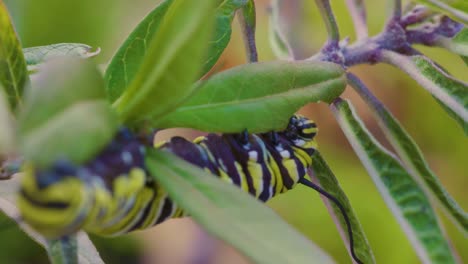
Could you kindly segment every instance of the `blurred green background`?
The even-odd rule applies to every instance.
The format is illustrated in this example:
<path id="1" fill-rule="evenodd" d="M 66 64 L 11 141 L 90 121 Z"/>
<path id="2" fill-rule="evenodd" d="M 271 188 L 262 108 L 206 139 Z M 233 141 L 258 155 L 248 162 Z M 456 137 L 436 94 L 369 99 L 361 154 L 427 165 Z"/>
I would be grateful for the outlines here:
<path id="1" fill-rule="evenodd" d="M 356 67 L 351 70 L 361 77 L 398 118 L 418 143 L 432 167 L 448 190 L 464 209 L 468 210 L 468 141 L 454 121 L 449 118 L 428 93 L 399 71 L 386 65 Z M 151 0 L 85 0 L 75 1 L 53 0 L 4 0 L 10 11 L 24 47 L 64 42 L 79 42 L 102 48 L 102 53 L 94 60 L 99 64 L 105 65 L 130 31 L 159 1 Z M 318 138 L 320 149 L 334 171 L 353 205 L 373 248 L 378 263 L 419 263 L 416 255 L 343 135 L 326 105 L 307 105 L 301 112 L 317 121 L 320 129 Z M 208 236 L 191 221 L 184 219 L 171 221 L 147 231 L 113 239 L 93 238 L 106 263 L 249 263 L 231 248 Z M 317 194 L 300 186 L 268 203 L 283 218 L 332 255 L 338 263 L 350 263 L 345 247 L 331 219 Z M 312 1 L 297 1 L 303 3 L 295 9 L 291 1 L 293 46 L 297 49 L 302 57 L 310 56 L 320 48 L 326 36 L 321 20 Z M 46 254 L 3 220 L 0 227 L 0 263 L 46 263 Z M 268 0 L 256 1 L 258 17 L 257 40 L 260 61 L 274 60 L 268 41 Z M 443 50 L 424 48 L 420 49 L 448 69 L 451 73 L 463 80 L 468 81 L 468 69 L 458 57 Z M 234 32 L 231 43 L 215 69 L 219 71 L 245 62 L 243 47 L 237 22 L 234 22 Z M 371 34 L 377 34 L 384 24 L 389 8 L 386 0 L 367 1 L 368 13 Z M 463 262 L 468 263 L 468 240 L 444 215 L 440 214 L 443 224 Z M 347 89 L 345 97 L 351 99 L 370 130 L 387 146 L 382 134 L 365 105 L 351 89 Z M 349 36 L 354 41 L 352 25 L 344 1 L 332 1 L 343 37 Z M 171 130 L 162 134 L 167 137 L 176 134 L 194 138 L 195 132 L 184 130 Z"/>

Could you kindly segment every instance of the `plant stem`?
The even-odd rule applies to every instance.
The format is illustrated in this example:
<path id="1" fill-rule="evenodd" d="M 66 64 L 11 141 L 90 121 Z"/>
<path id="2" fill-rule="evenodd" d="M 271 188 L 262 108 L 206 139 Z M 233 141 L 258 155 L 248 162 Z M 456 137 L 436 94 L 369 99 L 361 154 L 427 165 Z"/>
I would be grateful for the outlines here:
<path id="1" fill-rule="evenodd" d="M 401 0 L 391 0 L 394 2 L 393 5 L 393 14 L 391 20 L 395 21 L 399 21 L 401 19 L 402 11 L 402 5 Z"/>
<path id="2" fill-rule="evenodd" d="M 368 33 L 367 20 L 365 5 L 364 6 L 363 0 L 346 0 L 346 3 L 351 15 L 353 22 L 356 34 L 358 40 L 361 40 L 368 37 Z"/>
<path id="3" fill-rule="evenodd" d="M 321 13 L 323 19 L 326 25 L 328 36 L 329 45 L 334 45 L 338 46 L 338 43 L 340 38 L 339 34 L 339 30 L 332 10 L 330 4 L 329 0 L 315 0 L 318 7 Z"/>
<path id="4" fill-rule="evenodd" d="M 255 11 L 255 6 L 254 1 L 249 1 L 247 5 L 244 7 L 237 13 L 241 27 L 243 32 L 243 38 L 246 50 L 247 60 L 252 63 L 258 61 L 258 56 L 255 39 L 256 20 Z"/>

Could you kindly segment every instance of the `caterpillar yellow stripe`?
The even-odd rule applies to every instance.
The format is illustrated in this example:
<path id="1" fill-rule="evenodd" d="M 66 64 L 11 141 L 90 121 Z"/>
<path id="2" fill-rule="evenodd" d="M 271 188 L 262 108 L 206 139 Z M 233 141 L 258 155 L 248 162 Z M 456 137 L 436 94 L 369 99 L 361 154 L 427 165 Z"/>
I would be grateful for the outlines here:
<path id="1" fill-rule="evenodd" d="M 180 137 L 175 137 L 166 142 L 149 146 L 126 129 L 121 130 L 114 139 L 97 157 L 86 164 L 77 166 L 65 161 L 57 161 L 52 168 L 42 171 L 34 171 L 32 167 L 26 167 L 18 198 L 18 205 L 23 218 L 29 225 L 48 238 L 55 238 L 70 234 L 82 229 L 95 234 L 107 236 L 114 236 L 150 227 L 172 218 L 184 216 L 183 210 L 176 205 L 167 194 L 148 173 L 144 164 L 145 148 L 152 147 L 171 152 L 183 159 L 219 177 L 226 182 L 236 185 L 262 201 L 266 201 L 277 195 L 293 188 L 305 175 L 312 162 L 311 157 L 316 148 L 314 138 L 317 132 L 317 128 L 314 122 L 300 115 L 296 115 L 291 118 L 286 130 L 261 134 L 212 134 L 198 138 L 192 142 Z"/>

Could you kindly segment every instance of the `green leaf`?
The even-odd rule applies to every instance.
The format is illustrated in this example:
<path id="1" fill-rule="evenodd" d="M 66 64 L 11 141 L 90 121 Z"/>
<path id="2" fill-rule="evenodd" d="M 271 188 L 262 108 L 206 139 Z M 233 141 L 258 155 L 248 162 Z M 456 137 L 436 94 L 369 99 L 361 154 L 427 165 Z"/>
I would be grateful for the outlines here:
<path id="1" fill-rule="evenodd" d="M 26 65 L 20 43 L 18 39 L 6 7 L 2 1 L 0 1 L 0 77 L 0 83 L 5 90 L 11 109 L 15 109 L 16 105 L 21 104 L 21 99 L 25 85 L 29 82 Z"/>
<path id="2" fill-rule="evenodd" d="M 12 224 L 16 224 L 20 229 L 34 241 L 48 251 L 48 244 L 45 238 L 33 230 L 23 221 L 19 221 L 20 217 L 20 214 L 15 204 L 16 200 L 16 196 L 20 185 L 21 174 L 16 174 L 12 179 L 0 181 L 0 213 L 5 214 L 8 218 L 12 219 Z M 83 264 L 102 264 L 104 263 L 100 257 L 99 254 L 86 233 L 80 232 L 76 234 L 78 243 L 78 263 Z"/>
<path id="3" fill-rule="evenodd" d="M 209 47 L 207 54 L 207 58 L 204 63 L 203 68 L 199 76 L 205 75 L 214 65 L 218 60 L 221 55 L 227 46 L 229 42 L 231 37 L 232 31 L 231 25 L 237 10 L 245 6 L 250 0 L 217 0 L 218 5 L 216 11 L 216 22 L 214 31 L 210 42 Z"/>
<path id="4" fill-rule="evenodd" d="M 437 217 L 432 207 L 428 198 L 418 184 L 395 156 L 379 144 L 374 137 L 370 134 L 356 114 L 355 110 L 350 105 L 348 101 L 338 100 L 333 104 L 332 109 L 345 135 L 379 190 L 388 206 L 396 218 L 412 244 L 416 252 L 423 263 L 454 263 L 456 262 L 448 242 L 444 236 L 444 234 L 439 225 Z"/>
<path id="5" fill-rule="evenodd" d="M 241 9 L 239 15 L 239 19 L 241 26 L 243 34 L 244 43 L 246 48 L 247 58 L 249 62 L 258 62 L 258 57 L 255 39 L 256 23 L 256 13 L 255 4 L 253 0 L 249 0 L 247 4 Z"/>
<path id="6" fill-rule="evenodd" d="M 46 61 L 57 57 L 64 56 L 69 56 L 83 58 L 90 58 L 99 55 L 100 51 L 99 47 L 96 51 L 92 51 L 92 47 L 84 44 L 76 43 L 60 43 L 44 46 L 39 46 L 27 48 L 23 49 L 24 54 L 29 73 L 30 72 L 37 72 L 40 64 Z"/>
<path id="7" fill-rule="evenodd" d="M 351 85 L 359 94 L 373 111 L 379 123 L 387 137 L 408 170 L 410 170 L 411 174 L 417 176 L 415 179 L 429 190 L 437 199 L 442 206 L 450 215 L 455 222 L 461 226 L 461 229 L 468 233 L 468 215 L 456 202 L 445 189 L 429 166 L 425 160 L 421 151 L 414 141 L 401 125 L 385 107 L 367 88 L 358 78 L 353 75 L 349 74 L 349 80 Z"/>
<path id="8" fill-rule="evenodd" d="M 420 2 L 426 4 L 431 7 L 438 11 L 446 13 L 455 19 L 468 25 L 468 2 L 465 0 L 417 0 Z"/>
<path id="9" fill-rule="evenodd" d="M 449 75 L 427 58 L 423 56 L 416 56 L 408 57 L 387 51 L 382 52 L 384 62 L 391 64 L 399 68 L 405 72 L 427 90 L 442 104 L 444 109 L 448 109 L 451 111 L 447 111 L 465 130 L 468 125 L 468 84 L 458 80 Z"/>
<path id="10" fill-rule="evenodd" d="M 146 55 L 151 41 L 158 30 L 170 4 L 174 1 L 170 0 L 164 0 L 141 21 L 124 42 L 113 57 L 105 72 L 105 79 L 107 83 L 107 90 L 109 101 L 114 102 L 130 84 L 137 74 Z"/>
<path id="11" fill-rule="evenodd" d="M 0 133 L 0 158 L 2 155 L 6 155 L 14 151 L 16 141 L 14 125 L 14 120 L 12 115 L 7 101 L 4 95 L 3 89 L 1 87 L 2 85 L 0 84 L 0 128 L 1 126 Z"/>
<path id="12" fill-rule="evenodd" d="M 58 159 L 65 158 L 73 162 L 80 163 L 85 161 L 100 150 L 112 137 L 117 127 L 116 116 L 108 104 L 106 97 L 104 80 L 96 67 L 92 64 L 84 60 L 75 58 L 63 58 L 47 62 L 38 74 L 38 81 L 34 85 L 34 89 L 30 89 L 26 95 L 24 109 L 19 118 L 19 138 L 21 153 L 25 156 L 26 160 L 34 162 L 36 166 L 47 166 Z"/>
<path id="13" fill-rule="evenodd" d="M 165 0 L 143 19 L 124 42 L 112 59 L 106 71 L 105 76 L 108 86 L 108 95 L 111 102 L 115 101 L 131 83 L 138 73 L 149 48 L 150 42 L 158 31 L 168 9 L 173 0 Z M 212 35 L 205 61 L 202 69 L 198 76 L 201 76 L 207 73 L 217 61 L 229 42 L 231 35 L 231 24 L 236 11 L 241 7 L 247 3 L 247 0 L 217 0 L 216 17 L 216 22 L 215 29 Z M 178 30 L 173 32 L 180 32 Z"/>
<path id="14" fill-rule="evenodd" d="M 464 232 L 468 233 L 468 215 L 457 203 L 444 188 L 437 177 L 426 162 L 422 153 L 414 141 L 401 125 L 385 107 L 367 88 L 358 78 L 353 75 L 349 74 L 348 79 L 350 84 L 364 100 L 373 111 L 379 123 L 393 147 L 406 167 L 420 184 L 430 191 L 437 199 L 440 204 L 449 214 L 456 223 L 459 224 Z"/>
<path id="15" fill-rule="evenodd" d="M 214 19 L 212 0 L 196 1 L 175 0 L 170 6 L 148 49 L 140 69 L 128 88 L 124 92 L 121 97 L 114 102 L 114 106 L 123 121 L 128 124 L 134 124 L 147 119 L 156 119 L 174 108 L 193 92 L 192 84 L 197 78 L 202 66 L 202 58 L 205 53 Z"/>
<path id="16" fill-rule="evenodd" d="M 255 263 L 333 263 L 330 257 L 287 224 L 282 221 L 273 211 L 238 188 L 223 182 L 214 176 L 168 153 L 151 149 L 147 152 L 146 165 L 153 176 L 169 194 L 171 198 L 187 212 L 191 217 L 211 234 L 227 242 L 248 257 Z"/>
<path id="17" fill-rule="evenodd" d="M 344 208 L 349 218 L 353 235 L 354 245 L 356 254 L 363 263 L 376 263 L 373 253 L 366 236 L 358 219 L 346 195 L 340 186 L 335 176 L 323 158 L 320 153 L 316 152 L 313 157 L 312 167 L 315 175 L 320 185 L 330 194 L 337 198 Z M 338 228 L 341 230 L 340 234 L 341 234 L 346 245 L 349 249 L 349 238 L 346 234 L 347 226 L 340 210 L 337 206 L 326 198 L 323 199 L 323 200 L 336 223 Z M 340 221 L 336 222 L 337 218 Z"/>
<path id="18" fill-rule="evenodd" d="M 291 115 L 306 103 L 323 101 L 330 102 L 341 94 L 345 87 L 344 71 L 337 65 L 332 63 L 303 61 L 292 62 L 280 61 L 242 65 L 215 75 L 211 78 L 198 84 L 199 88 L 195 94 L 174 111 L 152 124 L 156 127 L 162 128 L 177 127 L 188 127 L 201 130 L 223 132 L 238 132 L 248 128 L 249 132 L 256 133 L 284 129 Z"/>

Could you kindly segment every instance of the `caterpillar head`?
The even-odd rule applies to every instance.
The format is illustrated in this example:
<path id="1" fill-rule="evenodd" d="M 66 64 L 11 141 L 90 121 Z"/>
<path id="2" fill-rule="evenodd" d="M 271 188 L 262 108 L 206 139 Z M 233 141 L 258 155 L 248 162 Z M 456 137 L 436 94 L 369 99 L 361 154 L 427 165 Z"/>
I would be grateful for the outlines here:
<path id="1" fill-rule="evenodd" d="M 311 120 L 301 115 L 296 115 L 291 116 L 288 126 L 285 131 L 285 134 L 288 139 L 294 142 L 300 143 L 305 142 L 303 143 L 309 142 L 313 140 L 318 130 L 316 124 Z"/>

